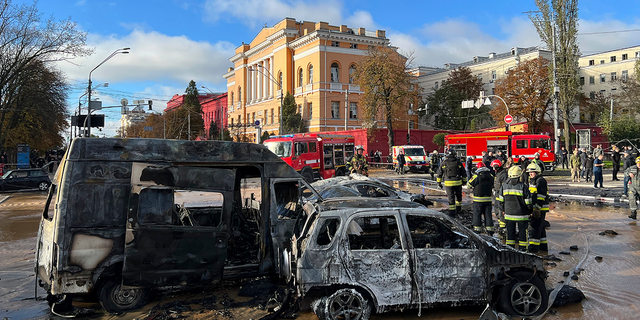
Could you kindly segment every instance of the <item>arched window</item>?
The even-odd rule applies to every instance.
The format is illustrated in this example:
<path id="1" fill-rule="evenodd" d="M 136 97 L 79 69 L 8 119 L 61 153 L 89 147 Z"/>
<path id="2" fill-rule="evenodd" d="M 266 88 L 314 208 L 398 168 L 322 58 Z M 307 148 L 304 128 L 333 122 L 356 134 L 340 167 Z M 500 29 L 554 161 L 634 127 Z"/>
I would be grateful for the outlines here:
<path id="1" fill-rule="evenodd" d="M 339 65 L 335 62 L 331 64 L 331 70 L 330 74 L 331 78 L 331 82 L 335 83 L 339 82 Z"/>
<path id="2" fill-rule="evenodd" d="M 351 65 L 349 68 L 349 83 L 352 84 L 354 83 L 354 75 L 356 70 L 356 66 L 355 65 Z"/>
<path id="3" fill-rule="evenodd" d="M 299 87 L 303 86 L 303 70 L 301 67 L 298 72 L 298 79 L 299 85 L 298 85 Z"/>
<path id="4" fill-rule="evenodd" d="M 282 89 L 283 81 L 283 76 L 282 72 L 279 72 L 278 75 L 278 79 L 279 89 Z"/>
<path id="5" fill-rule="evenodd" d="M 231 92 L 231 105 L 234 105 L 234 92 Z"/>
<path id="6" fill-rule="evenodd" d="M 238 100 L 241 104 L 242 98 L 242 91 L 241 87 L 238 87 Z"/>
<path id="7" fill-rule="evenodd" d="M 311 84 L 313 83 L 313 65 L 311 65 L 310 64 L 309 69 L 308 75 L 309 73 L 308 79 L 308 83 Z"/>

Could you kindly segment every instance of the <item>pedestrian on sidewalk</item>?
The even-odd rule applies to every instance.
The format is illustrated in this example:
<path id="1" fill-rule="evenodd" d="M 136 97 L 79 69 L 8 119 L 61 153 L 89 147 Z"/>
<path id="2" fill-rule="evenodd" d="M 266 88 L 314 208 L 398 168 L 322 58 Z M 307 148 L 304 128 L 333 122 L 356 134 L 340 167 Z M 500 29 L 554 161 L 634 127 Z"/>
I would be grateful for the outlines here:
<path id="1" fill-rule="evenodd" d="M 403 175 L 405 172 L 404 167 L 406 162 L 405 160 L 405 156 L 402 149 L 400 149 L 397 158 L 397 173 L 401 175 Z"/>
<path id="2" fill-rule="evenodd" d="M 529 237 L 529 245 L 528 252 L 535 253 L 542 251 L 548 251 L 548 242 L 546 236 L 546 231 L 544 226 L 544 222 L 546 218 L 546 214 L 549 210 L 549 202 L 548 187 L 546 179 L 541 174 L 541 168 L 534 163 L 531 163 L 527 169 L 530 179 L 529 189 L 533 205 L 533 212 L 531 220 L 531 226 L 533 230 Z"/>
<path id="3" fill-rule="evenodd" d="M 629 204 L 631 211 L 631 215 L 627 216 L 632 219 L 637 219 L 637 200 L 640 200 L 640 157 L 635 159 L 635 165 L 629 167 L 625 172 L 625 177 L 628 176 L 630 177 L 630 181 L 628 194 L 629 198 Z"/>
<path id="4" fill-rule="evenodd" d="M 601 153 L 594 161 L 593 165 L 594 181 L 594 188 L 597 188 L 598 183 L 600 184 L 600 188 L 603 188 L 603 170 L 602 172 L 604 165 L 603 160 L 604 154 Z"/>
<path id="5" fill-rule="evenodd" d="M 612 176 L 612 181 L 618 181 L 620 180 L 616 177 L 620 169 L 620 163 L 621 159 L 620 150 L 617 145 L 614 145 L 612 149 L 612 165 L 613 169 Z"/>
<path id="6" fill-rule="evenodd" d="M 571 155 L 570 164 L 572 182 L 580 182 L 580 169 L 581 161 L 579 156 L 578 155 L 578 150 L 574 150 L 572 157 Z"/>
<path id="7" fill-rule="evenodd" d="M 604 151 L 601 144 L 598 144 L 596 148 L 594 148 L 593 153 L 594 160 L 595 159 L 597 159 L 601 154 L 604 155 Z"/>
<path id="8" fill-rule="evenodd" d="M 586 166 L 588 159 L 587 153 L 586 152 L 584 148 L 582 148 L 580 153 L 581 165 L 581 172 L 580 176 L 585 179 L 586 179 Z"/>
<path id="9" fill-rule="evenodd" d="M 565 169 L 565 166 L 568 170 L 570 168 L 568 162 L 568 152 L 565 148 L 564 145 L 562 148 L 561 146 L 560 156 L 560 160 L 562 167 L 562 169 Z"/>
<path id="10" fill-rule="evenodd" d="M 493 236 L 494 232 L 494 227 L 492 215 L 492 193 L 494 182 L 494 178 L 489 169 L 485 167 L 483 162 L 478 162 L 477 165 L 478 168 L 474 176 L 468 181 L 467 186 L 470 190 L 473 190 L 473 228 L 476 233 L 483 233 L 483 217 L 484 219 L 484 228 L 489 236 Z"/>
<path id="11" fill-rule="evenodd" d="M 508 180 L 502 185 L 497 198 L 500 209 L 504 211 L 507 231 L 506 245 L 516 248 L 516 227 L 518 230 L 518 245 L 519 250 L 526 251 L 528 247 L 527 231 L 530 214 L 532 213 L 532 199 L 527 185 L 520 181 L 522 174 L 522 169 L 518 166 L 512 166 L 508 172 Z"/>
<path id="12" fill-rule="evenodd" d="M 585 165 L 585 168 L 586 182 L 590 182 L 594 181 L 592 179 L 594 164 L 594 160 L 591 154 L 589 153 L 587 156 L 587 161 Z"/>

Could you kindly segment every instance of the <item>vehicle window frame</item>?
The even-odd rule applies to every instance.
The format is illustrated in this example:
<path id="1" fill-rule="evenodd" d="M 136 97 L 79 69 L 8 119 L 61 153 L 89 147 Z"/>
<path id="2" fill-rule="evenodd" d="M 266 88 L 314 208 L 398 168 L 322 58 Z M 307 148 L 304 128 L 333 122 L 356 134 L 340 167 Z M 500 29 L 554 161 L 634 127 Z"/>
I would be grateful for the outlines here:
<path id="1" fill-rule="evenodd" d="M 404 222 L 406 227 L 407 239 L 410 242 L 413 249 L 432 250 L 475 250 L 479 249 L 478 240 L 478 236 L 472 233 L 467 233 L 462 229 L 458 229 L 458 226 L 454 223 L 441 217 L 417 214 L 415 213 L 407 212 L 404 216 Z M 446 233 L 449 232 L 453 235 L 459 237 L 463 237 L 467 239 L 468 243 L 467 247 L 463 248 L 450 247 L 448 248 L 444 247 L 444 242 L 442 247 L 422 248 L 415 248 L 408 220 L 409 216 L 426 217 L 433 220 L 441 233 L 443 243 L 447 236 Z"/>
<path id="2" fill-rule="evenodd" d="M 335 239 L 339 237 L 342 233 L 342 217 L 332 216 L 330 217 L 322 217 L 318 218 L 315 224 L 313 232 L 312 242 L 315 247 L 319 249 L 323 249 L 331 247 L 336 241 Z M 330 239 L 329 243 L 325 244 L 319 244 L 318 239 L 323 231 L 322 230 L 324 226 L 323 223 L 327 222 L 330 220 L 337 220 L 338 222 L 335 233 Z"/>
<path id="3" fill-rule="evenodd" d="M 529 140 L 525 139 L 520 139 L 522 140 L 517 140 L 515 141 L 515 145 L 516 149 L 528 149 L 529 147 Z M 524 146 L 520 146 L 519 144 L 521 144 L 524 143 Z"/>
<path id="4" fill-rule="evenodd" d="M 341 234 L 346 241 L 347 251 L 362 251 L 389 250 L 406 250 L 407 246 L 404 239 L 403 240 L 402 231 L 401 218 L 395 213 L 391 213 L 387 212 L 385 213 L 382 212 L 378 213 L 372 213 L 356 215 L 353 216 L 345 222 L 345 226 L 342 231 Z M 376 218 L 380 218 L 383 217 L 387 217 L 385 218 L 394 217 L 398 235 L 398 239 L 400 242 L 400 248 L 385 248 L 363 249 L 351 249 L 351 241 L 349 232 L 351 223 L 355 222 L 362 228 L 356 221 L 356 219 L 363 218 L 370 218 L 368 219 Z"/>

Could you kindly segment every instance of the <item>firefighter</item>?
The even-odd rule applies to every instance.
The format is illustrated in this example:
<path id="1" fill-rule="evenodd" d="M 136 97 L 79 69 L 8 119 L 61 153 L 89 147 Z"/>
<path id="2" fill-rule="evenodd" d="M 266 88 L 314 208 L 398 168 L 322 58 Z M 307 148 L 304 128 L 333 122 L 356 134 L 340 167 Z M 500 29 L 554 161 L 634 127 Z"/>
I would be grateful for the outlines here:
<path id="1" fill-rule="evenodd" d="M 366 158 L 363 154 L 364 152 L 364 148 L 360 145 L 356 147 L 357 153 L 352 159 L 351 162 L 351 173 L 355 173 L 362 174 L 366 176 L 368 176 L 368 164 Z"/>
<path id="2" fill-rule="evenodd" d="M 441 162 L 440 156 L 437 150 L 434 150 L 431 155 L 430 158 L 430 160 L 431 172 L 430 172 L 432 180 L 435 178 L 435 174 L 438 170 L 440 166 L 440 162 Z"/>
<path id="3" fill-rule="evenodd" d="M 627 216 L 632 219 L 637 219 L 637 200 L 640 200 L 640 157 L 635 158 L 635 166 L 631 166 L 625 170 L 625 177 L 629 177 L 628 194 L 629 204 L 631 211 L 631 215 Z"/>
<path id="4" fill-rule="evenodd" d="M 442 182 L 444 179 L 444 186 L 447 194 L 449 205 L 449 214 L 452 218 L 461 211 L 462 189 L 462 185 L 467 181 L 464 168 L 461 162 L 457 157 L 455 149 L 449 150 L 446 158 L 439 169 L 437 179 L 438 187 L 442 189 Z"/>
<path id="5" fill-rule="evenodd" d="M 540 156 L 541 156 L 539 152 L 537 152 L 534 154 L 534 158 L 531 162 L 531 163 L 535 163 L 539 166 L 541 170 L 539 173 L 541 175 L 543 174 L 545 170 L 544 163 L 540 158 Z"/>
<path id="6" fill-rule="evenodd" d="M 492 193 L 494 181 L 494 178 L 489 169 L 485 166 L 483 162 L 478 162 L 476 172 L 467 184 L 468 189 L 473 189 L 473 228 L 476 233 L 482 233 L 483 229 L 482 222 L 484 216 L 484 226 L 488 235 L 493 236 L 494 231 L 494 227 L 492 215 Z"/>
<path id="7" fill-rule="evenodd" d="M 495 171 L 494 186 L 494 205 L 496 217 L 498 218 L 499 223 L 499 227 L 502 229 L 506 228 L 506 224 L 504 218 L 504 211 L 500 210 L 499 206 L 497 202 L 497 195 L 502 185 L 507 179 L 507 171 L 502 165 L 501 161 L 498 159 L 492 161 L 491 165 Z"/>
<path id="8" fill-rule="evenodd" d="M 520 250 L 525 251 L 528 246 L 527 232 L 529 217 L 532 210 L 532 202 L 530 193 L 527 185 L 520 181 L 522 174 L 522 169 L 518 166 L 512 166 L 508 171 L 508 180 L 502 185 L 497 197 L 499 206 L 503 210 L 506 223 L 507 233 L 506 245 L 516 248 L 516 226 L 518 229 L 519 239 L 518 244 Z"/>
<path id="9" fill-rule="evenodd" d="M 546 214 L 549 210 L 549 199 L 547 181 L 541 174 L 541 168 L 536 163 L 532 163 L 527 167 L 527 171 L 530 177 L 529 190 L 531 195 L 533 206 L 533 212 L 531 221 L 532 233 L 529 238 L 529 252 L 536 253 L 539 251 L 548 251 L 548 246 L 544 224 Z"/>

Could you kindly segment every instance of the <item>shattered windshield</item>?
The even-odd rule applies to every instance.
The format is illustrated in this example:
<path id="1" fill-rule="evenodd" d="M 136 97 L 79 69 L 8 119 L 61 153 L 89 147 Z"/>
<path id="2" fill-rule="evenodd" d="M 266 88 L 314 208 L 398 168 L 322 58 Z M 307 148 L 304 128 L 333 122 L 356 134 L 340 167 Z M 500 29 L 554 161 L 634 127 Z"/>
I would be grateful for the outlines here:
<path id="1" fill-rule="evenodd" d="M 405 148 L 404 151 L 405 156 L 425 156 L 425 152 L 423 148 Z"/>
<path id="2" fill-rule="evenodd" d="M 284 141 L 280 142 L 265 142 L 264 144 L 268 149 L 279 157 L 289 157 L 291 156 L 292 146 L 292 142 L 288 141 Z"/>

